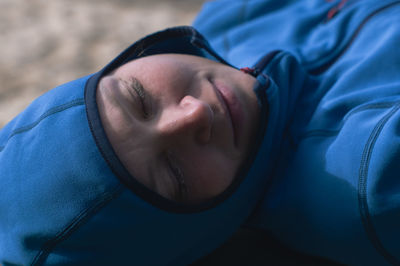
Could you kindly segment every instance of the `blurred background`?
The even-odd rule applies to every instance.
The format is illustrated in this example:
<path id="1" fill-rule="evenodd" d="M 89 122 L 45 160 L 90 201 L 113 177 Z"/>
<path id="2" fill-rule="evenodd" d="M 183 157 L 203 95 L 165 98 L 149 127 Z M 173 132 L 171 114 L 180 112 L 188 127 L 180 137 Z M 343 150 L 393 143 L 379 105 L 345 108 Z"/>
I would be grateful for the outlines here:
<path id="1" fill-rule="evenodd" d="M 0 47 L 0 128 L 26 107 L 34 99 L 48 90 L 60 84 L 97 71 L 133 42 L 147 34 L 171 26 L 191 24 L 196 14 L 205 0 L 51 0 L 0 0 L 0 34 L 1 38 Z"/>

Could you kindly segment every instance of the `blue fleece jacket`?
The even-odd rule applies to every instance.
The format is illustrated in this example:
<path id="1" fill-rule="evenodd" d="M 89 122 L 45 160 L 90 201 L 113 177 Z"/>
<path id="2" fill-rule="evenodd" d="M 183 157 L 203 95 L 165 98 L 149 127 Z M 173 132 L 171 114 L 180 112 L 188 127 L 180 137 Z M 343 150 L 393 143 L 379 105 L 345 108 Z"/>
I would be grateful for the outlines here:
<path id="1" fill-rule="evenodd" d="M 321 0 L 305 1 L 238 1 L 220 0 L 207 3 L 194 24 L 208 39 L 217 52 L 235 65 L 246 66 L 258 63 L 259 70 L 269 76 L 271 83 L 269 100 L 270 107 L 275 113 L 270 113 L 270 119 L 278 119 L 284 129 L 283 134 L 274 141 L 280 148 L 273 156 L 278 159 L 272 175 L 264 174 L 270 180 L 263 199 L 247 225 L 267 230 L 288 246 L 300 251 L 329 258 L 342 263 L 354 265 L 400 265 L 400 37 L 400 1 L 325 1 Z M 260 55 L 269 54 L 263 60 L 259 61 Z M 266 156 L 265 161 L 272 160 Z"/>
<path id="2" fill-rule="evenodd" d="M 38 99 L 0 131 L 0 263 L 8 265 L 185 265 L 206 254 L 223 242 L 246 220 L 257 205 L 257 208 L 246 224 L 270 231 L 283 242 L 300 251 L 330 258 L 343 263 L 358 265 L 372 265 L 399 264 L 400 219 L 399 138 L 400 79 L 399 74 L 399 1 L 331 1 L 241 1 L 222 0 L 207 2 L 195 23 L 219 53 L 232 64 L 238 66 L 255 66 L 258 83 L 255 88 L 263 114 L 259 133 L 258 146 L 232 185 L 217 198 L 197 206 L 185 206 L 164 199 L 141 185 L 125 169 L 112 149 L 102 128 L 95 100 L 96 84 L 101 77 L 126 62 L 145 55 L 168 52 L 193 54 L 224 62 L 192 28 L 179 28 L 157 33 L 135 43 L 99 72 L 56 88 Z"/>

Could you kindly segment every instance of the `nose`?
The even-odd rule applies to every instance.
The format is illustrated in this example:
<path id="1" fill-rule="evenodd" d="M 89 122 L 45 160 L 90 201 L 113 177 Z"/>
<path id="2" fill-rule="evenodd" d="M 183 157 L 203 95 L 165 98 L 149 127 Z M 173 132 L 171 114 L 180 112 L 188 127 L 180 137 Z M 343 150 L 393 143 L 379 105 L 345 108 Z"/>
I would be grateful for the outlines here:
<path id="1" fill-rule="evenodd" d="M 171 138 L 179 139 L 188 137 L 194 139 L 197 143 L 204 144 L 209 143 L 211 136 L 212 126 L 214 118 L 214 113 L 210 105 L 204 101 L 188 95 L 181 99 L 181 100 L 177 106 L 171 107 L 164 117 L 166 119 L 161 119 L 159 126 L 159 132 L 167 141 L 171 141 Z"/>

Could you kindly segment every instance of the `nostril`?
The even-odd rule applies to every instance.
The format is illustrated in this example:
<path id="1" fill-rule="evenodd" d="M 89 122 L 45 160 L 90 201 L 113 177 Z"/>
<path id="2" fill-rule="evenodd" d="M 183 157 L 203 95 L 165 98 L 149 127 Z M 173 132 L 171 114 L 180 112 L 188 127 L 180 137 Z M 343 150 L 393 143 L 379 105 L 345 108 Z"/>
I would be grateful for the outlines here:
<path id="1" fill-rule="evenodd" d="M 206 101 L 189 96 L 185 96 L 181 105 L 184 113 L 182 118 L 183 118 L 182 124 L 185 125 L 188 134 L 191 130 L 192 131 L 196 140 L 203 144 L 208 143 L 211 137 L 212 128 L 214 117 L 214 112 L 211 107 Z"/>

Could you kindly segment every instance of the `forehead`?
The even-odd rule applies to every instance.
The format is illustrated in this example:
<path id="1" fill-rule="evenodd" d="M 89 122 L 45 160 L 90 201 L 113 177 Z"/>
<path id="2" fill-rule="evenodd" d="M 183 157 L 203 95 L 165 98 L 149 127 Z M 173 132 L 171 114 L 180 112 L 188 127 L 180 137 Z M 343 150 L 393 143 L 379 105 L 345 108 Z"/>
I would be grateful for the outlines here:
<path id="1" fill-rule="evenodd" d="M 126 73 L 131 73 L 134 71 L 140 73 L 144 71 L 155 71 L 161 69 L 166 71 L 170 68 L 178 68 L 183 67 L 191 69 L 192 68 L 222 67 L 229 67 L 221 63 L 205 58 L 197 56 L 182 54 L 158 54 L 144 57 L 133 60 L 123 65 L 114 72 L 119 74 Z"/>

